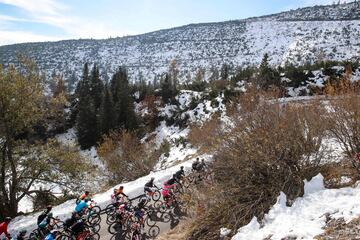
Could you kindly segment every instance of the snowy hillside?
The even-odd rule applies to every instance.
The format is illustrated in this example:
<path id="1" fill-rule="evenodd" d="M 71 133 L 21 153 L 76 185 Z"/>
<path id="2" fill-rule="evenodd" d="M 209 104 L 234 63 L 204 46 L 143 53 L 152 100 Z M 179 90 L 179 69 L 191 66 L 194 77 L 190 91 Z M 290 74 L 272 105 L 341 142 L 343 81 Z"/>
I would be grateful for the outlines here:
<path id="1" fill-rule="evenodd" d="M 0 47 L 0 61 L 6 65 L 15 61 L 17 52 L 24 53 L 37 61 L 40 68 L 50 74 L 55 70 L 64 73 L 67 78 L 74 72 L 79 76 L 85 62 L 98 62 L 109 76 L 120 65 L 127 66 L 132 80 L 145 79 L 152 82 L 155 77 L 167 70 L 169 64 L 173 59 L 177 60 L 181 78 L 184 82 L 188 74 L 194 75 L 200 67 L 207 69 L 206 78 L 210 77 L 210 70 L 212 66 L 220 68 L 223 63 L 229 64 L 233 69 L 238 66 L 257 65 L 265 53 L 270 53 L 271 63 L 275 65 L 290 61 L 297 63 L 312 62 L 320 57 L 333 60 L 343 60 L 355 58 L 360 52 L 360 41 L 358 37 L 360 33 L 360 7 L 358 2 L 345 4 L 305 8 L 262 17 L 217 23 L 195 24 L 133 36 L 100 40 L 75 40 L 55 42 L 20 44 Z"/>

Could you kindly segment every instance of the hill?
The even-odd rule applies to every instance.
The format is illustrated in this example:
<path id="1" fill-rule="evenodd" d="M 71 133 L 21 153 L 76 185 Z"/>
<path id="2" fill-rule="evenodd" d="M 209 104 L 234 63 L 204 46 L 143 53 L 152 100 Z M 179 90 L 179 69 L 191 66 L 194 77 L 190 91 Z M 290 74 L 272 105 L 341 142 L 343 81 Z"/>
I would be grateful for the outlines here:
<path id="1" fill-rule="evenodd" d="M 176 58 L 180 78 L 184 81 L 194 76 L 199 68 L 206 69 L 206 79 L 211 75 L 211 69 L 220 69 L 223 64 L 228 64 L 233 71 L 239 67 L 259 64 L 263 55 L 267 52 L 271 58 L 271 64 L 278 65 L 287 62 L 302 64 L 315 61 L 319 59 L 340 60 L 349 60 L 357 57 L 360 52 L 360 41 L 358 37 L 360 33 L 360 6 L 358 2 L 344 4 L 308 7 L 266 16 L 226 22 L 195 24 L 133 36 L 100 40 L 85 39 L 54 42 L 30 43 L 4 46 L 0 46 L 0 63 L 6 65 L 16 62 L 16 52 L 24 53 L 36 61 L 40 68 L 49 75 L 54 71 L 62 72 L 68 78 L 73 72 L 78 76 L 80 76 L 84 62 L 97 62 L 108 75 L 112 74 L 119 65 L 126 66 L 133 81 L 143 79 L 151 81 L 167 70 L 171 61 Z"/>

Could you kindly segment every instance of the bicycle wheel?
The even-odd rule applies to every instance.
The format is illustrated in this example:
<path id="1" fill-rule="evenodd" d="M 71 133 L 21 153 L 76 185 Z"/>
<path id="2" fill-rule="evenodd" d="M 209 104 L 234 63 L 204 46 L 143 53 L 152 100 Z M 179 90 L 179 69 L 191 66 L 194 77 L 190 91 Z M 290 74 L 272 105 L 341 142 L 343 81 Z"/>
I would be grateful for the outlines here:
<path id="1" fill-rule="evenodd" d="M 92 233 L 91 235 L 85 238 L 85 240 L 99 240 L 100 239 L 100 235 L 97 233 Z"/>
<path id="2" fill-rule="evenodd" d="M 141 240 L 141 234 L 139 233 L 133 233 L 131 239 L 132 240 Z"/>
<path id="3" fill-rule="evenodd" d="M 104 212 L 108 215 L 112 214 L 113 213 L 114 213 L 116 208 L 114 204 L 109 204 L 109 206 L 108 204 L 104 210 Z"/>
<path id="4" fill-rule="evenodd" d="M 91 228 L 94 233 L 98 233 L 100 231 L 101 227 L 101 225 L 99 224 L 94 224 L 96 225 L 92 225 Z"/>
<path id="5" fill-rule="evenodd" d="M 113 214 L 109 215 L 108 214 L 106 221 L 108 225 L 109 223 L 109 225 L 115 222 L 116 222 L 117 218 L 115 211 Z"/>
<path id="6" fill-rule="evenodd" d="M 161 194 L 159 190 L 155 190 L 153 193 L 152 198 L 152 200 L 156 202 L 160 200 L 161 196 Z"/>
<path id="7" fill-rule="evenodd" d="M 148 230 L 148 234 L 150 238 L 156 238 L 159 234 L 160 232 L 160 228 L 157 226 L 153 226 Z"/>
<path id="8" fill-rule="evenodd" d="M 91 212 L 93 213 L 100 214 L 101 210 L 100 206 L 94 206 L 91 208 Z"/>
<path id="9" fill-rule="evenodd" d="M 108 228 L 108 232 L 111 234 L 116 234 L 116 233 L 121 231 L 122 229 L 122 228 L 121 224 L 120 224 L 116 222 L 115 222 L 111 224 L 110 224 Z"/>
<path id="10" fill-rule="evenodd" d="M 156 217 L 157 217 L 155 212 L 149 212 L 146 217 L 145 221 L 148 226 L 151 227 L 155 225 L 156 225 Z"/>
<path id="11" fill-rule="evenodd" d="M 170 213 L 165 212 L 165 214 L 164 212 L 161 216 L 162 222 L 166 223 L 170 222 L 171 218 L 171 217 Z"/>
<path id="12" fill-rule="evenodd" d="M 166 210 L 165 202 L 164 202 L 160 200 L 158 201 L 154 204 L 155 209 L 159 211 L 160 212 L 165 212 Z"/>
<path id="13" fill-rule="evenodd" d="M 95 225 L 100 223 L 101 221 L 101 216 L 98 214 L 92 214 L 88 217 L 88 221 L 91 225 Z"/>

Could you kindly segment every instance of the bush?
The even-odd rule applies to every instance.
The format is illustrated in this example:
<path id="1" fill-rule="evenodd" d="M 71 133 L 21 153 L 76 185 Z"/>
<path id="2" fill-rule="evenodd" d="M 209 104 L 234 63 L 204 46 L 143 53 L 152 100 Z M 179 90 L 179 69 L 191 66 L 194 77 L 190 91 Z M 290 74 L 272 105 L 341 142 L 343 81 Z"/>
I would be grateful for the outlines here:
<path id="1" fill-rule="evenodd" d="M 153 168 L 162 153 L 159 150 L 147 149 L 145 145 L 141 143 L 135 133 L 124 130 L 110 133 L 109 135 L 104 137 L 104 141 L 98 148 L 98 153 L 104 160 L 107 165 L 109 170 L 112 171 L 113 175 L 115 181 L 129 181 L 134 180 L 149 173 Z"/>
<path id="2" fill-rule="evenodd" d="M 275 202 L 281 191 L 287 195 L 289 206 L 292 200 L 303 194 L 303 179 L 311 177 L 315 175 L 323 155 L 322 147 L 322 140 L 325 135 L 325 129 L 321 120 L 324 110 L 319 104 L 300 105 L 292 104 L 282 105 L 274 101 L 264 100 L 264 96 L 246 94 L 240 101 L 241 112 L 234 110 L 231 118 L 234 125 L 232 129 L 226 133 L 218 133 L 206 125 L 200 130 L 193 129 L 190 134 L 191 141 L 197 140 L 200 145 L 208 144 L 216 146 L 213 168 L 217 185 L 215 190 L 216 194 L 208 197 L 216 201 L 208 206 L 205 216 L 200 219 L 190 239 L 218 239 L 218 230 L 225 226 L 232 229 L 236 229 L 250 222 L 255 215 L 260 220 Z M 205 141 L 212 137 L 216 139 L 220 136 L 222 137 L 220 141 Z M 200 141 L 203 135 L 205 140 Z"/>
<path id="3" fill-rule="evenodd" d="M 354 94 L 347 94 L 349 95 L 339 96 L 334 99 L 330 101 L 330 109 L 327 115 L 326 121 L 330 123 L 330 133 L 332 137 L 336 138 L 345 153 L 348 157 L 353 166 L 360 172 L 360 165 L 354 156 L 355 154 L 360 153 L 360 99 L 358 95 Z"/>

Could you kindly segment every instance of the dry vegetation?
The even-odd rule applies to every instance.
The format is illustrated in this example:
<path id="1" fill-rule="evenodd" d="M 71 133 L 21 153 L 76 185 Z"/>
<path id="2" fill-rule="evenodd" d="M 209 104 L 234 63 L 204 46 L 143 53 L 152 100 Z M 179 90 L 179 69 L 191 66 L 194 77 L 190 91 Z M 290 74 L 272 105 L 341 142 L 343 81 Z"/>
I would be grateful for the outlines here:
<path id="1" fill-rule="evenodd" d="M 338 141 L 351 160 L 354 154 L 360 151 L 359 139 L 360 121 L 360 98 L 356 95 L 348 95 L 334 98 L 329 102 L 312 101 L 305 103 L 290 103 L 282 104 L 274 100 L 269 101 L 269 95 L 264 95 L 255 91 L 250 91 L 238 99 L 233 105 L 228 112 L 232 121 L 230 125 L 222 122 L 217 117 L 200 127 L 193 127 L 190 136 L 191 143 L 202 148 L 215 152 L 213 167 L 215 174 L 216 183 L 211 194 L 205 193 L 205 213 L 199 216 L 187 238 L 192 239 L 219 239 L 219 228 L 225 227 L 235 230 L 246 224 L 255 216 L 261 220 L 265 214 L 275 202 L 280 192 L 284 192 L 288 198 L 288 204 L 292 205 L 292 201 L 303 194 L 303 179 L 308 179 L 320 172 L 324 172 L 330 180 L 332 174 L 337 168 L 324 166 L 321 160 L 328 151 L 323 143 L 323 139 L 333 137 Z M 359 167 L 354 159 L 352 167 Z M 354 174 L 353 168 L 349 173 Z"/>
<path id="2" fill-rule="evenodd" d="M 120 131 L 111 132 L 108 136 L 104 136 L 103 142 L 101 144 L 98 148 L 98 152 L 107 165 L 109 170 L 113 172 L 113 180 L 118 182 L 124 180 L 128 181 L 136 179 L 149 173 L 153 168 L 162 153 L 163 148 L 156 149 L 140 142 L 140 140 L 135 133 L 124 130 Z"/>

